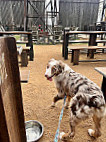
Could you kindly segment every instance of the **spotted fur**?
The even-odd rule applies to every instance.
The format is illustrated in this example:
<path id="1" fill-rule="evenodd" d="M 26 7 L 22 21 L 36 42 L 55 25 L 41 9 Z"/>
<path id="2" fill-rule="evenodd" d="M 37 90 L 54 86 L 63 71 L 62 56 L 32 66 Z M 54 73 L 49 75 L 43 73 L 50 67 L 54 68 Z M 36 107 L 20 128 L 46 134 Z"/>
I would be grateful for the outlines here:
<path id="1" fill-rule="evenodd" d="M 102 118 L 103 118 L 105 111 L 105 100 L 102 92 L 100 88 L 93 82 L 84 76 L 72 70 L 68 65 L 63 63 L 62 61 L 58 61 L 54 59 L 51 59 L 48 63 L 48 68 L 47 66 L 45 75 L 46 76 L 48 80 L 53 78 L 58 92 L 57 96 L 55 96 L 53 101 L 53 105 L 60 99 L 64 98 L 65 95 L 69 96 L 68 97 L 68 101 L 66 105 L 66 109 L 68 107 L 70 99 L 71 97 L 70 110 L 70 126 L 71 132 L 62 136 L 62 139 L 65 140 L 74 136 L 75 134 L 75 126 L 82 120 L 92 116 L 95 124 L 95 131 L 91 129 L 89 130 L 88 131 L 89 135 L 94 137 L 98 137 L 101 135 L 100 128 L 100 123 Z"/>

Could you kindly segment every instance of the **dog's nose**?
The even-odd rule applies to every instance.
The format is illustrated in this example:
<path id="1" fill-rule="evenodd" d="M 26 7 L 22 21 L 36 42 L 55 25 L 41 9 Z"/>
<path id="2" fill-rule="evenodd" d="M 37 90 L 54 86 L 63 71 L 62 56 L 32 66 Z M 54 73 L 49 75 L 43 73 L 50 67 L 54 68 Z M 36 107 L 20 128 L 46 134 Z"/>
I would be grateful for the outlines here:
<path id="1" fill-rule="evenodd" d="M 46 73 L 45 76 L 46 77 L 47 77 Z"/>

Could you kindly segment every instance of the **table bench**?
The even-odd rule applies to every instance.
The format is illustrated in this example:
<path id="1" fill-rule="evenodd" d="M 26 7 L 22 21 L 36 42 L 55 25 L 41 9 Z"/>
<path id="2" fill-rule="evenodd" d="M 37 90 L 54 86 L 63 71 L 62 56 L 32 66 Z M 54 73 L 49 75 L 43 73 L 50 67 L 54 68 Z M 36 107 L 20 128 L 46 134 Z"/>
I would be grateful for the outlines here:
<path id="1" fill-rule="evenodd" d="M 13 36 L 14 35 L 27 35 L 28 39 L 28 41 L 17 41 L 17 44 L 23 44 L 23 43 L 27 45 L 25 46 L 30 46 L 30 50 L 29 54 L 30 58 L 30 61 L 33 61 L 34 59 L 34 54 L 33 47 L 32 36 L 32 32 L 22 31 L 0 31 L 0 36 L 9 35 Z"/>
<path id="2" fill-rule="evenodd" d="M 63 42 L 62 51 L 62 55 L 66 61 L 68 58 L 68 45 L 70 42 L 73 43 L 88 43 L 89 46 L 97 46 L 98 43 L 106 43 L 106 40 L 97 40 L 97 35 L 103 34 L 101 35 L 106 34 L 106 31 L 70 31 L 68 32 L 64 32 Z M 70 40 L 69 42 L 69 36 L 73 34 L 88 34 L 89 36 L 89 41 L 85 40 L 80 40 L 82 41 L 78 40 Z M 93 56 L 90 56 L 90 58 L 94 58 L 94 54 L 93 49 L 91 52 L 93 53 L 91 55 Z"/>
<path id="3" fill-rule="evenodd" d="M 67 49 L 70 49 L 72 50 L 71 62 L 73 62 L 73 65 L 78 65 L 79 63 L 80 50 L 88 49 L 89 51 L 89 57 L 93 55 L 92 54 L 91 50 L 93 50 L 93 52 L 97 49 L 106 49 L 106 46 L 89 46 L 85 47 L 87 46 L 82 47 L 72 46 Z M 90 60 L 89 59 L 89 61 L 90 61 Z"/>

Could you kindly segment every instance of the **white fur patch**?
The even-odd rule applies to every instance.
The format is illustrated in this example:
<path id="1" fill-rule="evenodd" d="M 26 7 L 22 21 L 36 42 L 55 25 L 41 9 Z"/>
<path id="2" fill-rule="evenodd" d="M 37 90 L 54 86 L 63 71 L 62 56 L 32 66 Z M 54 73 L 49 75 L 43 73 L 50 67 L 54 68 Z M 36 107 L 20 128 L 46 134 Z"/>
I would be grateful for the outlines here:
<path id="1" fill-rule="evenodd" d="M 88 133 L 91 137 L 92 135 L 93 133 L 94 135 L 94 130 L 92 129 L 88 129 Z"/>
<path id="2" fill-rule="evenodd" d="M 52 101 L 51 107 L 55 107 L 55 103 L 53 102 Z"/>
<path id="3" fill-rule="evenodd" d="M 62 132 L 60 134 L 60 139 L 62 139 L 62 136 L 66 133 Z"/>

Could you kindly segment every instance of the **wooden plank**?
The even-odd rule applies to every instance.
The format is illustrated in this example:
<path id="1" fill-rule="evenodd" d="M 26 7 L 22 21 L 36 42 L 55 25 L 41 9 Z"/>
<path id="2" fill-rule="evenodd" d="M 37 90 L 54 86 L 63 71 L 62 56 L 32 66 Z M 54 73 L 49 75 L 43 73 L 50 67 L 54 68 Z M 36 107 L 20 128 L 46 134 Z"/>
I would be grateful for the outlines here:
<path id="1" fill-rule="evenodd" d="M 64 46 L 65 44 L 64 55 L 64 59 L 67 60 L 68 58 L 68 43 L 69 35 L 65 35 L 65 41 Z"/>
<path id="2" fill-rule="evenodd" d="M 68 48 L 72 50 L 77 50 L 90 49 L 106 49 L 106 46 L 80 46 L 82 47 L 74 46 L 69 46 Z"/>
<path id="3" fill-rule="evenodd" d="M 106 62 L 106 60 L 99 59 L 97 60 L 98 59 L 94 60 L 90 59 L 91 60 L 79 60 L 79 62 Z"/>
<path id="4" fill-rule="evenodd" d="M 1 96 L 1 89 L 0 91 L 0 142 L 10 142 L 7 128 L 6 124 L 5 113 L 4 111 L 3 104 Z"/>
<path id="5" fill-rule="evenodd" d="M 24 116 L 22 100 L 22 95 L 20 83 L 19 70 L 18 66 L 17 51 L 15 39 L 12 37 L 7 37 L 3 38 L 0 38 L 0 61 L 1 81 L 0 87 L 1 89 L 1 96 L 5 113 L 7 127 L 9 135 L 9 138 L 11 142 L 26 142 L 25 127 L 24 120 Z"/>
<path id="6" fill-rule="evenodd" d="M 96 40 L 97 43 L 106 43 L 106 40 Z"/>
<path id="7" fill-rule="evenodd" d="M 75 50 L 73 55 L 73 59 L 72 59 L 73 61 L 73 65 L 78 65 L 79 63 L 79 58 L 80 50 Z"/>
<path id="8" fill-rule="evenodd" d="M 97 36 L 97 33 L 90 33 L 89 42 L 89 46 L 97 46 L 96 40 Z M 89 49 L 88 52 L 87 56 L 89 56 L 92 60 L 94 57 L 94 51 L 96 50 Z"/>
<path id="9" fill-rule="evenodd" d="M 20 70 L 20 77 L 21 83 L 27 83 L 29 80 L 30 70 Z"/>
<path id="10" fill-rule="evenodd" d="M 106 31 L 68 31 L 70 32 L 65 33 L 69 35 L 74 34 L 106 34 Z"/>
<path id="11" fill-rule="evenodd" d="M 21 54 L 21 66 L 23 67 L 27 67 L 28 63 L 28 58 L 27 53 L 24 49 Z"/>
<path id="12" fill-rule="evenodd" d="M 20 31 L 0 31 L 0 34 L 29 34 L 27 35 L 32 34 L 32 32 Z"/>
<path id="13" fill-rule="evenodd" d="M 96 67 L 95 70 L 101 74 L 106 78 L 106 67 Z"/>
<path id="14" fill-rule="evenodd" d="M 69 43 L 89 43 L 89 41 L 87 40 L 69 40 Z"/>

